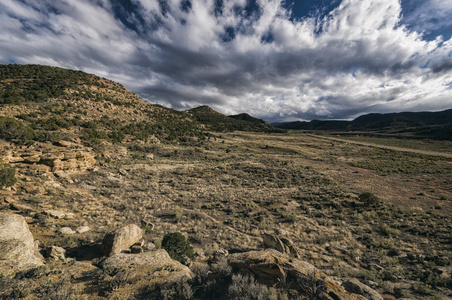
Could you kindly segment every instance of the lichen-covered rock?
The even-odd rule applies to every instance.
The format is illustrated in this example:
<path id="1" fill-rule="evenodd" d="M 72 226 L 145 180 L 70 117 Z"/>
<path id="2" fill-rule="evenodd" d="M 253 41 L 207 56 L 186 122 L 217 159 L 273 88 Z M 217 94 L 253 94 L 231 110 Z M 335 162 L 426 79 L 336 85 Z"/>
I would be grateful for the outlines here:
<path id="1" fill-rule="evenodd" d="M 42 256 L 39 255 L 37 244 L 32 235 L 24 218 L 18 215 L 6 213 L 0 213 L 0 274 L 4 273 L 9 274 L 24 269 L 32 268 L 42 265 Z"/>
<path id="2" fill-rule="evenodd" d="M 290 288 L 298 290 L 301 294 L 309 295 L 314 290 L 319 290 L 318 285 L 323 285 L 324 289 L 321 299 L 330 299 L 365 300 L 364 296 L 353 294 L 348 292 L 337 282 L 325 274 L 319 271 L 312 265 L 306 262 L 293 258 L 274 249 L 268 249 L 261 251 L 252 251 L 241 253 L 229 254 L 228 261 L 231 267 L 237 272 L 253 275 L 260 283 L 272 286 L 282 286 L 290 283 Z"/>
<path id="3" fill-rule="evenodd" d="M 131 224 L 116 230 L 105 235 L 102 243 L 102 247 L 105 254 L 109 256 L 123 252 L 124 250 L 128 250 L 131 246 L 137 243 L 142 239 L 143 233 L 142 229 L 136 225 Z"/>

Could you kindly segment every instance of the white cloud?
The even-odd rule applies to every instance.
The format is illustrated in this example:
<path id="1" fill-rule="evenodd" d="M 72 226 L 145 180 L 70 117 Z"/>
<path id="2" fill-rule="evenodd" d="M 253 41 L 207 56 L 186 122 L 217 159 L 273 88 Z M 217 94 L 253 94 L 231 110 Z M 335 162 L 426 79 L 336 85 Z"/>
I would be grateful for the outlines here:
<path id="1" fill-rule="evenodd" d="M 224 1 L 222 12 L 214 13 L 214 0 L 191 1 L 191 10 L 183 11 L 178 0 L 167 1 L 167 12 L 163 16 L 157 0 L 132 0 L 133 11 L 119 10 L 115 1 L 104 0 L 100 1 L 74 0 L 32 2 L 27 0 L 22 5 L 10 0 L 5 0 L 0 6 L 0 62 L 41 63 L 85 70 L 120 82 L 150 101 L 181 109 L 207 104 L 224 113 L 230 114 L 246 112 L 273 120 L 280 118 L 347 118 L 363 112 L 432 109 L 444 109 L 452 107 L 451 72 L 452 40 L 425 41 L 417 31 L 411 31 L 401 24 L 401 6 L 398 0 L 377 0 L 371 1 L 345 0 L 324 19 L 306 18 L 296 22 L 289 19 L 289 12 L 282 7 L 281 0 L 258 0 L 259 10 L 251 12 L 244 11 L 247 0 Z M 451 5 L 432 0 L 420 7 L 427 7 L 441 18 Z M 230 36 L 226 43 L 226 29 Z"/>

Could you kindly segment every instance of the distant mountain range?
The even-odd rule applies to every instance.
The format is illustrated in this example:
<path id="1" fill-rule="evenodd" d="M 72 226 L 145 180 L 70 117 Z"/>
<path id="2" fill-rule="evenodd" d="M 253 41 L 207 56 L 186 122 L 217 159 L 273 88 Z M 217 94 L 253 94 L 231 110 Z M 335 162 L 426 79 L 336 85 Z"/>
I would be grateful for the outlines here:
<path id="1" fill-rule="evenodd" d="M 325 121 L 315 120 L 308 122 L 297 121 L 288 123 L 274 124 L 275 127 L 283 129 L 302 130 L 317 130 L 340 131 L 359 131 L 392 134 L 396 133 L 398 134 L 409 133 L 415 136 L 428 138 L 452 140 L 452 109 L 436 112 L 407 112 L 382 114 L 374 113 L 361 116 L 352 121 Z"/>

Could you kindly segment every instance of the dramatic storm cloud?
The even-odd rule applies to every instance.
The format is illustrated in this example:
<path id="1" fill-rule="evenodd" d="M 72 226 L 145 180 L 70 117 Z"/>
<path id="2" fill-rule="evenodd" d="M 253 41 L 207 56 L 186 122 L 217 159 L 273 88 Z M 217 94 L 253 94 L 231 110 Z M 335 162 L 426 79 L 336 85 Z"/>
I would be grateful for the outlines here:
<path id="1" fill-rule="evenodd" d="M 118 81 L 148 101 L 179 109 L 186 109 L 206 104 L 225 114 L 245 112 L 272 121 L 304 119 L 351 118 L 367 112 L 385 112 L 452 109 L 452 2 L 441 0 L 324 0 L 320 1 L 256 0 L 60 0 L 3 0 L 0 4 L 0 63 L 35 63 L 78 69 Z"/>

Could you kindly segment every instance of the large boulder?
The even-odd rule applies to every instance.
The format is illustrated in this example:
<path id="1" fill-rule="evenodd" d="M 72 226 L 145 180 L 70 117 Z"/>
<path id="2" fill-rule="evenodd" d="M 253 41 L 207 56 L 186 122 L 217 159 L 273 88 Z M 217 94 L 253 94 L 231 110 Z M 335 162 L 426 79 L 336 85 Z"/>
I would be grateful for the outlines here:
<path id="1" fill-rule="evenodd" d="M 339 299 L 356 300 L 365 300 L 364 296 L 353 294 L 348 292 L 337 282 L 308 263 L 291 257 L 276 250 L 272 249 L 268 249 L 261 251 L 252 251 L 241 253 L 229 254 L 228 261 L 232 268 L 237 272 L 254 276 L 260 282 L 267 285 L 274 286 L 288 287 L 297 290 L 302 294 L 321 299 L 335 300 Z M 312 293 L 316 293 L 315 297 Z"/>
<path id="2" fill-rule="evenodd" d="M 143 230 L 135 224 L 131 224 L 116 230 L 105 235 L 102 243 L 102 247 L 105 255 L 110 256 L 120 253 L 129 249 L 133 245 L 141 241 L 143 234 Z"/>
<path id="3" fill-rule="evenodd" d="M 175 282 L 185 277 L 187 279 L 191 279 L 193 275 L 189 268 L 172 259 L 164 249 L 158 249 L 160 250 L 146 252 L 138 254 L 132 254 L 122 253 L 113 255 L 103 260 L 100 264 L 100 266 L 108 275 L 113 276 L 118 273 L 126 271 L 134 277 L 135 276 L 139 277 L 144 274 L 160 278 L 165 282 Z"/>
<path id="4" fill-rule="evenodd" d="M 351 279 L 344 281 L 342 284 L 347 291 L 353 293 L 357 294 L 362 295 L 368 299 L 371 300 L 383 300 L 383 298 L 380 294 L 370 287 L 360 282 L 359 280 L 355 279 Z"/>
<path id="5" fill-rule="evenodd" d="M 0 274 L 4 273 L 9 274 L 20 270 L 37 267 L 43 264 L 42 261 L 42 257 L 39 253 L 37 244 L 34 239 L 23 216 L 6 213 L 0 213 Z"/>

